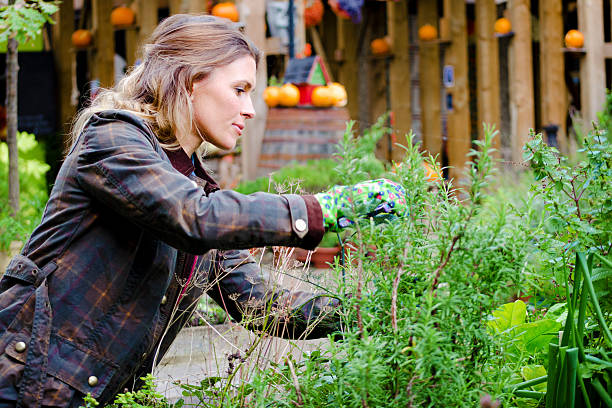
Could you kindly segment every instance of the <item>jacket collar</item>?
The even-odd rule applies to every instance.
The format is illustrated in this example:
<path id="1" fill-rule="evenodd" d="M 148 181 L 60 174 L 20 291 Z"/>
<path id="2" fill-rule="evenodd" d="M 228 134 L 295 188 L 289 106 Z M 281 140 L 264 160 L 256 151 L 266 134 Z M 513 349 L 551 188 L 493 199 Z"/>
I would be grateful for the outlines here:
<path id="1" fill-rule="evenodd" d="M 219 185 L 217 183 L 201 166 L 199 161 L 195 159 L 195 166 L 191 159 L 183 149 L 181 148 L 174 150 L 164 150 L 170 160 L 173 167 L 182 174 L 188 177 L 193 173 L 198 177 L 206 181 L 204 189 L 207 194 L 220 189 Z"/>

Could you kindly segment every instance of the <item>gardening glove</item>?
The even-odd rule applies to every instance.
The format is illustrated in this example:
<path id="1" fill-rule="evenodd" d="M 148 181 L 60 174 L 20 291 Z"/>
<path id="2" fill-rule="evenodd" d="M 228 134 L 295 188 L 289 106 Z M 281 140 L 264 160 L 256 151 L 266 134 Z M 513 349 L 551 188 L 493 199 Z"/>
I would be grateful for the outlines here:
<path id="1" fill-rule="evenodd" d="M 351 225 L 355 222 L 349 218 L 354 213 L 361 219 L 373 218 L 375 222 L 381 222 L 403 215 L 407 210 L 405 197 L 406 193 L 404 188 L 399 184 L 386 179 L 379 179 L 362 182 L 351 186 L 334 186 L 329 190 L 315 195 L 322 209 L 325 229 L 329 231 L 338 231 Z"/>

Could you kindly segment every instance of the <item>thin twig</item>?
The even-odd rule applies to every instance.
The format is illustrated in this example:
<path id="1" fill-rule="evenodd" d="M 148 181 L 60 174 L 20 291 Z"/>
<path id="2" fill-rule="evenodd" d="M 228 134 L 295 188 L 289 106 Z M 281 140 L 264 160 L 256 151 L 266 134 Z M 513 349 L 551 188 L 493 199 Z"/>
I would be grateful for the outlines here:
<path id="1" fill-rule="evenodd" d="M 303 407 L 303 400 L 299 383 L 293 364 L 290 358 L 286 359 L 292 378 L 294 387 L 295 387 L 297 398 L 297 406 L 301 407 L 302 405 Z"/>
<path id="2" fill-rule="evenodd" d="M 393 282 L 392 292 L 391 307 L 391 322 L 394 332 L 397 331 L 397 299 L 399 283 L 402 276 L 404 272 L 404 261 L 407 257 L 408 246 L 407 244 L 404 248 L 402 261 L 399 266 L 397 272 L 396 276 Z"/>

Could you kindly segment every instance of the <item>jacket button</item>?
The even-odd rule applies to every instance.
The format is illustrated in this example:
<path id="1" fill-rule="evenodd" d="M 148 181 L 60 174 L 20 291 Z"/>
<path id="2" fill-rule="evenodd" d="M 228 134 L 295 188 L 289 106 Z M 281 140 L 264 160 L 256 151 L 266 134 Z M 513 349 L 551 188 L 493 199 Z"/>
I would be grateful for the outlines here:
<path id="1" fill-rule="evenodd" d="M 302 232 L 306 230 L 307 226 L 306 222 L 302 219 L 297 219 L 295 222 L 295 228 L 298 232 Z"/>
<path id="2" fill-rule="evenodd" d="M 167 303 L 167 296 L 163 295 L 165 296 L 162 297 L 161 304 L 164 305 Z"/>
<path id="3" fill-rule="evenodd" d="M 90 376 L 88 379 L 88 384 L 92 387 L 96 386 L 98 383 L 98 378 L 95 376 Z"/>
<path id="4" fill-rule="evenodd" d="M 15 344 L 15 350 L 20 353 L 24 352 L 26 349 L 26 343 L 21 341 L 20 341 Z"/>

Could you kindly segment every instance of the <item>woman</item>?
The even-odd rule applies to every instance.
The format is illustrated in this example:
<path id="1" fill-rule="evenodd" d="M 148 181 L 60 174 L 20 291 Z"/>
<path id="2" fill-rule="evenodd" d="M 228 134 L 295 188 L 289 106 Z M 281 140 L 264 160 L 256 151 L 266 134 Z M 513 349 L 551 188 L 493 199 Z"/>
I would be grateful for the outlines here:
<path id="1" fill-rule="evenodd" d="M 319 243 L 326 228 L 337 228 L 346 189 L 312 196 L 257 194 L 246 196 L 218 189 L 216 182 L 204 171 L 197 152 L 205 141 L 225 150 L 233 148 L 247 121 L 255 115 L 250 96 L 255 84 L 259 52 L 241 33 L 222 20 L 208 16 L 174 15 L 160 24 L 144 49 L 142 62 L 112 90 L 103 92 L 75 120 L 72 143 L 58 176 L 41 222 L 22 250 L 11 262 L 0 284 L 0 406 L 79 406 L 87 392 L 103 404 L 150 369 L 160 359 L 205 291 L 235 318 L 251 327 L 286 337 L 321 337 L 337 329 L 336 300 L 299 292 L 292 293 L 267 285 L 247 248 L 269 245 L 297 246 L 311 250 Z M 403 189 L 385 180 L 356 186 L 370 191 L 352 194 L 358 204 L 403 205 Z"/>

